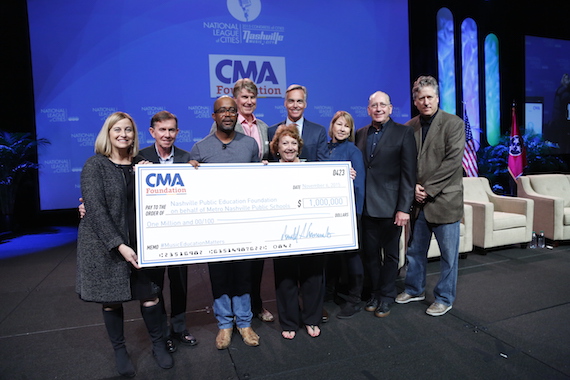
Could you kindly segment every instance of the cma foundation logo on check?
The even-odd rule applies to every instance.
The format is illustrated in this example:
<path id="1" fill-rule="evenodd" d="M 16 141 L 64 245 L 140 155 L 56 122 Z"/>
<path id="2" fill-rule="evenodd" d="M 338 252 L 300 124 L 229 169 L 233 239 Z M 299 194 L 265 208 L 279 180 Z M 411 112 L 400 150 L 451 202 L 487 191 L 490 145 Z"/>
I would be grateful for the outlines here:
<path id="1" fill-rule="evenodd" d="M 209 63 L 210 91 L 212 98 L 216 98 L 222 95 L 231 95 L 233 90 L 233 86 L 236 81 L 242 78 L 249 78 L 258 86 L 258 97 L 276 97 L 283 98 L 286 90 L 286 80 L 285 57 L 255 56 L 229 55 L 209 54 Z"/>
<path id="2" fill-rule="evenodd" d="M 151 173 L 146 176 L 145 182 L 148 187 L 146 190 L 146 194 L 174 194 L 178 193 L 182 194 L 186 193 L 186 189 L 184 185 L 183 181 L 179 173 Z"/>

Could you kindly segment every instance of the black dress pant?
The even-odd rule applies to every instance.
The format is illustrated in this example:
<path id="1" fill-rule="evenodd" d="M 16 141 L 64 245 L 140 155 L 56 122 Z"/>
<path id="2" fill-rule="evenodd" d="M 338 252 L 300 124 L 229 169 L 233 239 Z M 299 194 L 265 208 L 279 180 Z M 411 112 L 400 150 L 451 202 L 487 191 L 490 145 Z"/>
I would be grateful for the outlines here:
<path id="1" fill-rule="evenodd" d="M 164 293 L 163 291 L 164 287 L 165 273 L 168 273 L 170 288 L 170 329 L 175 332 L 180 333 L 186 330 L 187 285 L 187 265 L 171 266 L 166 268 L 162 267 L 150 268 L 153 272 L 153 280 L 157 283 L 161 290 L 160 295 L 160 300 L 164 316 L 163 326 L 165 336 L 169 336 L 170 332 L 167 323 L 167 317 L 165 307 Z"/>
<path id="2" fill-rule="evenodd" d="M 250 260 L 251 264 L 251 297 L 252 311 L 254 315 L 259 314 L 263 308 L 261 294 L 261 284 L 263 271 L 264 267 L 265 259 L 253 259 L 255 260 Z"/>
<path id="3" fill-rule="evenodd" d="M 172 266 L 167 268 L 170 285 L 171 307 L 171 323 L 173 331 L 180 333 L 187 329 L 186 328 L 185 316 L 187 305 L 187 285 L 188 277 L 186 264 L 181 266 Z"/>
<path id="4" fill-rule="evenodd" d="M 324 280 L 324 271 L 325 257 L 321 254 L 305 255 L 274 258 L 274 267 L 277 307 L 281 328 L 285 331 L 297 331 L 300 325 L 320 325 L 322 317 L 325 287 Z"/>
<path id="5" fill-rule="evenodd" d="M 394 224 L 394 218 L 374 218 L 363 214 L 362 221 L 362 250 L 366 268 L 369 274 L 372 285 L 372 294 L 376 299 L 386 302 L 390 304 L 394 302 L 397 295 L 396 282 L 398 272 L 399 252 L 399 241 L 402 228 Z M 385 254 L 382 256 L 382 249 Z"/>

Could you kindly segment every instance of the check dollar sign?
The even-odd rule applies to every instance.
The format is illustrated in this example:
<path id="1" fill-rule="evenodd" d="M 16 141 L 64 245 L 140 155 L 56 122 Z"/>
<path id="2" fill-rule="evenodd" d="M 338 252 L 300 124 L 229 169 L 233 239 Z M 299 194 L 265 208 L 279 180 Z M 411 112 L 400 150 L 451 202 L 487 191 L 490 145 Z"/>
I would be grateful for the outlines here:
<path id="1" fill-rule="evenodd" d="M 298 203 L 298 207 L 301 207 L 301 200 L 299 200 Z"/>

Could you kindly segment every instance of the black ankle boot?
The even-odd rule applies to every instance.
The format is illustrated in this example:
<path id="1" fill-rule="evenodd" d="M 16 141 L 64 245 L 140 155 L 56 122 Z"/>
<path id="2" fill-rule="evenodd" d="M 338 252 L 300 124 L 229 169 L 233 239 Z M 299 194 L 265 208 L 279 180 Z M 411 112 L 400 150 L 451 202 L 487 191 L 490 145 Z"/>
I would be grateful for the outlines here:
<path id="1" fill-rule="evenodd" d="M 141 306 L 141 313 L 153 344 L 153 355 L 157 363 L 161 368 L 166 369 L 172 368 L 174 364 L 173 358 L 166 348 L 166 343 L 162 327 L 162 311 L 160 303 L 149 307 Z"/>
<path id="2" fill-rule="evenodd" d="M 103 316 L 108 335 L 114 349 L 116 365 L 117 370 L 120 375 L 126 377 L 135 377 L 136 372 L 125 346 L 124 331 L 123 308 L 121 307 L 108 310 L 103 309 Z"/>

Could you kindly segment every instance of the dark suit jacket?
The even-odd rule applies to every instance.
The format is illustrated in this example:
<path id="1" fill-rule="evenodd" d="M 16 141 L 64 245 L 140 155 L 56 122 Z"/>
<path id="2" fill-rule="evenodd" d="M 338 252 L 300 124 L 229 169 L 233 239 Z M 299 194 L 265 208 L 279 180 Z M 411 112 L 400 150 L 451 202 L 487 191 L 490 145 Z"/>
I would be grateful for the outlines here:
<path id="1" fill-rule="evenodd" d="M 417 173 L 417 182 L 424 187 L 430 198 L 423 207 L 425 217 L 428 222 L 439 224 L 445 224 L 459 221 L 463 215 L 463 178 L 462 161 L 465 145 L 465 128 L 463 120 L 457 116 L 445 112 L 439 109 L 431 125 L 424 142 L 422 144 L 422 131 L 419 115 L 406 123 L 414 128 L 414 133 L 418 152 Z"/>
<path id="2" fill-rule="evenodd" d="M 311 122 L 306 119 L 304 119 L 302 130 L 302 137 L 304 145 L 299 157 L 308 161 L 325 161 L 328 159 L 327 136 L 326 129 L 321 125 Z M 270 142 L 271 142 L 279 125 L 287 123 L 284 121 L 270 127 L 268 130 L 268 137 Z"/>
<path id="3" fill-rule="evenodd" d="M 416 180 L 416 147 L 412 128 L 395 122 L 391 119 L 383 125 L 383 134 L 374 152 L 374 156 L 371 160 L 366 151 L 368 130 L 374 126 L 370 125 L 357 130 L 355 144 L 362 151 L 366 168 L 365 215 L 378 218 L 393 218 L 398 210 L 409 214 L 413 203 Z"/>
<path id="4" fill-rule="evenodd" d="M 154 144 L 139 151 L 139 155 L 141 156 L 146 160 L 150 161 L 156 164 L 160 163 L 158 155 L 156 151 L 155 144 Z M 190 159 L 190 154 L 186 151 L 178 148 L 174 145 L 174 163 L 187 163 Z"/>

